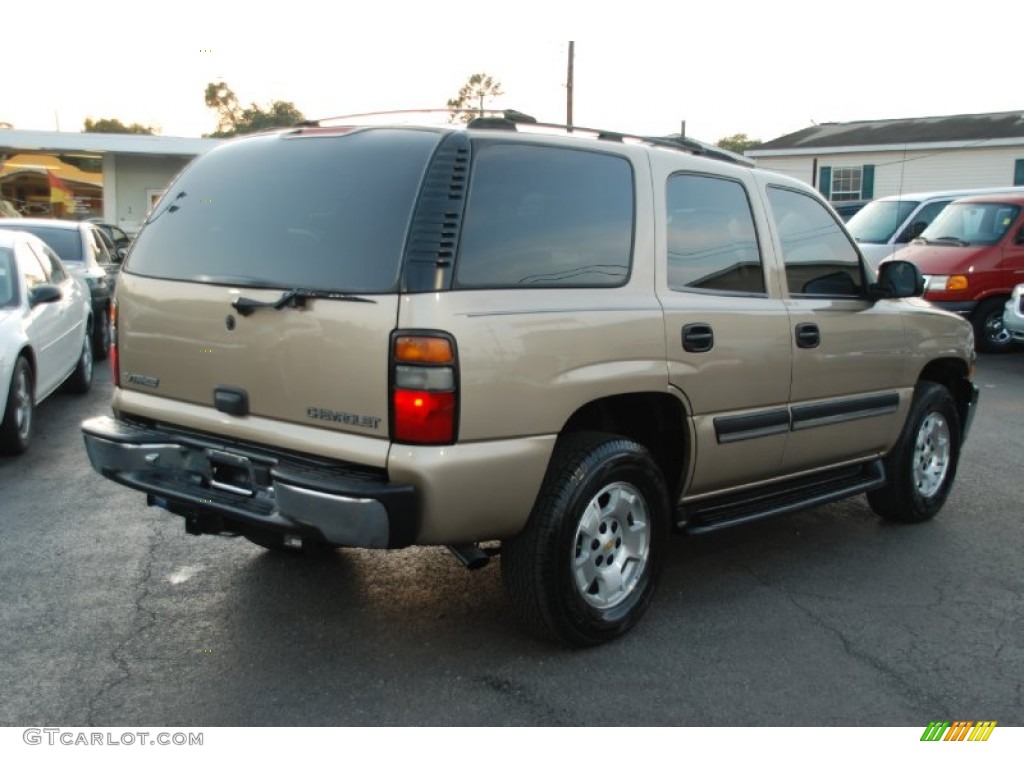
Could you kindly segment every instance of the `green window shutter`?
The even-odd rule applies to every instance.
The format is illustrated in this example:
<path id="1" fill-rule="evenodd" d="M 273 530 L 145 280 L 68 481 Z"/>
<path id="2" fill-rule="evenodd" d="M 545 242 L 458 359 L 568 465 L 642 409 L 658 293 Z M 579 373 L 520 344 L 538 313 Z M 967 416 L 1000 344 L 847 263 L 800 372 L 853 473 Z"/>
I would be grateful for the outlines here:
<path id="1" fill-rule="evenodd" d="M 826 199 L 831 199 L 831 166 L 821 166 L 819 174 L 819 190 Z"/>
<path id="2" fill-rule="evenodd" d="M 1024 186 L 1024 159 L 1018 159 L 1015 161 L 1014 172 L 1014 186 Z"/>
<path id="3" fill-rule="evenodd" d="M 862 171 L 861 200 L 868 200 L 873 199 L 875 167 L 874 165 L 864 165 Z"/>

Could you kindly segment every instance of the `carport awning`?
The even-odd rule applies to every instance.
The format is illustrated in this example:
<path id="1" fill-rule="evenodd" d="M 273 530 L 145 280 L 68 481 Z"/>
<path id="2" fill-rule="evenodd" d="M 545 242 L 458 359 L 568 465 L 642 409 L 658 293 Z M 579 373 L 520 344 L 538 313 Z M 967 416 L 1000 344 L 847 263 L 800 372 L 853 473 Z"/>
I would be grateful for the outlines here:
<path id="1" fill-rule="evenodd" d="M 87 172 L 62 161 L 54 155 L 34 154 L 17 154 L 7 159 L 4 163 L 0 164 L 0 181 L 20 173 L 37 173 L 45 176 L 49 171 L 61 180 L 79 185 L 88 185 L 102 188 L 103 182 L 102 173 Z"/>

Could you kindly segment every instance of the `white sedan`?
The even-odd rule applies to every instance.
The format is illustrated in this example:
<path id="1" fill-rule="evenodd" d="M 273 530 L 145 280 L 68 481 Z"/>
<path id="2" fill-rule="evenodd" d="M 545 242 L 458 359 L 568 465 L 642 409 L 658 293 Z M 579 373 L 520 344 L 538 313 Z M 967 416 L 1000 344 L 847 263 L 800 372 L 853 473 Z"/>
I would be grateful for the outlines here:
<path id="1" fill-rule="evenodd" d="M 1003 321 L 1005 329 L 1013 339 L 1019 342 L 1024 342 L 1024 282 L 1016 286 L 1004 308 Z"/>
<path id="2" fill-rule="evenodd" d="M 21 231 L 0 230 L 0 404 L 3 408 L 0 424 L 0 453 L 23 453 L 30 444 L 34 407 L 64 384 L 71 392 L 86 393 L 92 385 L 93 359 L 90 331 L 93 321 L 89 291 L 80 278 L 69 274 L 53 250 L 37 237 Z"/>

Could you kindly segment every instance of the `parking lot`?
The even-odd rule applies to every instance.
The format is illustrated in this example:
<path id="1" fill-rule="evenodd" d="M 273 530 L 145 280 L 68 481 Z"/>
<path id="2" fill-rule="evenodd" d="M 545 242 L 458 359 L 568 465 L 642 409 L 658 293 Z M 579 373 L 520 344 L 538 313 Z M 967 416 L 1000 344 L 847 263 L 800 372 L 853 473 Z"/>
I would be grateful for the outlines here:
<path id="1" fill-rule="evenodd" d="M 631 635 L 588 652 L 563 650 L 526 635 L 506 604 L 495 563 L 476 573 L 465 570 L 442 548 L 414 548 L 396 552 L 340 551 L 318 558 L 269 553 L 241 539 L 187 536 L 181 519 L 144 505 L 143 495 L 105 480 L 89 467 L 77 426 L 83 419 L 106 411 L 111 389 L 109 365 L 99 365 L 93 393 L 82 399 L 55 395 L 37 410 L 35 442 L 26 456 L 0 458 L 0 654 L 0 724 L 217 726 L 272 725 L 923 725 L 934 719 L 990 719 L 1002 725 L 1024 725 L 1024 538 L 1019 484 L 1024 442 L 1024 353 L 982 357 L 977 370 L 982 399 L 951 498 L 936 520 L 916 527 L 884 523 L 859 498 L 709 536 L 673 539 L 671 559 L 652 608 Z"/>

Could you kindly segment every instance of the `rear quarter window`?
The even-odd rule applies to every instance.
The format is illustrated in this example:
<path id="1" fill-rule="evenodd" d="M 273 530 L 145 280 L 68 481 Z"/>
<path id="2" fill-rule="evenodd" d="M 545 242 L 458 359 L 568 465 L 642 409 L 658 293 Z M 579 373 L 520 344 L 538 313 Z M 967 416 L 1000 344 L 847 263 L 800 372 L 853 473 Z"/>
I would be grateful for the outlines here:
<path id="1" fill-rule="evenodd" d="M 611 287 L 626 283 L 631 263 L 635 206 L 631 163 L 621 156 L 593 151 L 523 144 L 482 142 L 476 146 L 465 219 L 455 269 L 455 288 Z"/>

